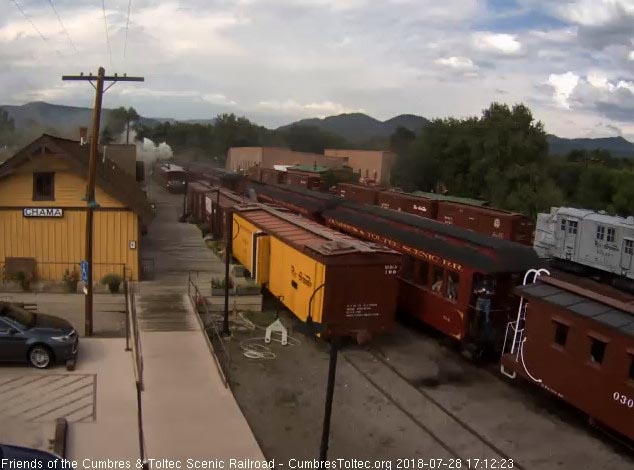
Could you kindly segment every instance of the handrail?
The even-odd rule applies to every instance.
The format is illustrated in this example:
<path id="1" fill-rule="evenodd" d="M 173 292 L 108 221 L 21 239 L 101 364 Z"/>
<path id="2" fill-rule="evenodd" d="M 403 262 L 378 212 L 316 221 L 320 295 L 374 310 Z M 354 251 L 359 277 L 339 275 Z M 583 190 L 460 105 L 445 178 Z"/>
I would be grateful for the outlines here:
<path id="1" fill-rule="evenodd" d="M 135 379 L 136 396 L 137 404 L 137 419 L 140 460 L 143 464 L 143 468 L 147 468 L 145 459 L 147 454 L 146 449 L 144 433 L 143 422 L 142 399 L 141 395 L 144 390 L 143 373 L 143 360 L 142 356 L 140 335 L 139 331 L 134 289 L 126 280 L 124 287 L 126 296 L 126 309 L 128 313 L 126 320 L 126 350 L 128 350 L 130 335 L 132 340 L 132 346 L 133 364 Z"/>
<path id="2" fill-rule="evenodd" d="M 201 293 L 198 287 L 193 281 L 190 274 L 188 277 L 188 295 L 196 312 L 196 317 L 205 333 L 205 338 L 212 354 L 215 363 L 222 380 L 226 389 L 229 386 L 227 374 L 228 374 L 228 367 L 230 363 L 230 356 L 220 333 L 213 320 L 204 296 Z M 214 346 L 207 334 L 207 327 L 212 326 L 212 336 L 217 339 L 222 353 L 226 359 L 227 371 L 223 370 L 222 364 L 220 363 L 218 355 Z M 199 299 L 203 300 L 202 304 L 204 308 L 205 317 L 212 320 L 206 324 L 201 320 L 198 310 L 200 304 Z"/>

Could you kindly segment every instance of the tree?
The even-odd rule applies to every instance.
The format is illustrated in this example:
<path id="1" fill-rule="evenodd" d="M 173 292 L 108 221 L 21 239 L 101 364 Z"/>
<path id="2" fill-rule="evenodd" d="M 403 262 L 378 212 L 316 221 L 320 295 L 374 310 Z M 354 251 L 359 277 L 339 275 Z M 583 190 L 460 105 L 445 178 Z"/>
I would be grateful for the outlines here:
<path id="1" fill-rule="evenodd" d="M 17 138 L 15 124 L 14 119 L 10 117 L 7 111 L 0 109 L 0 148 L 9 148 L 14 146 Z"/>
<path id="2" fill-rule="evenodd" d="M 130 124 L 139 120 L 140 116 L 133 107 L 128 108 L 122 107 L 109 111 L 106 123 L 106 127 L 110 128 L 110 133 L 114 135 L 121 134 L 125 129 L 126 133 L 126 143 L 129 143 L 129 138 Z"/>

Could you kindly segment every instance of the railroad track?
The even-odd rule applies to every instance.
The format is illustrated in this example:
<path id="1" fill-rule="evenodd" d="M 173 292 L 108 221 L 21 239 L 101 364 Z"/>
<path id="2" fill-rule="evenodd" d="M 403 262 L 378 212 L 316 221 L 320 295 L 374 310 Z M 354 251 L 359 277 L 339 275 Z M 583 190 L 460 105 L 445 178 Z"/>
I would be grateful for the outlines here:
<path id="1" fill-rule="evenodd" d="M 470 461 L 469 468 L 491 468 L 491 461 L 497 461 L 496 468 L 505 468 L 499 463 L 513 461 L 512 467 L 507 463 L 506 468 L 525 470 L 526 468 L 488 439 L 480 434 L 448 408 L 442 405 L 428 393 L 413 385 L 377 351 L 345 351 L 342 355 L 346 362 L 370 383 L 391 403 L 407 416 L 422 430 L 427 434 L 453 458 L 462 460 L 463 465 Z M 488 460 L 488 467 L 484 466 Z"/>

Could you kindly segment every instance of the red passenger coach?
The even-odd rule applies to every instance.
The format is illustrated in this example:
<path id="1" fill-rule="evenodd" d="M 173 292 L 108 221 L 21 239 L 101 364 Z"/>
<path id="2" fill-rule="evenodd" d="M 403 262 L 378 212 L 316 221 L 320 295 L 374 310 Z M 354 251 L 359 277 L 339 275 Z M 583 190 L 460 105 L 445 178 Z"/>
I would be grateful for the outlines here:
<path id="1" fill-rule="evenodd" d="M 634 441 L 634 305 L 543 274 L 536 282 L 517 288 L 523 304 L 516 321 L 509 324 L 502 360 L 501 372 L 512 378 L 519 376 L 535 383 L 589 415 L 592 419 Z"/>
<path id="2" fill-rule="evenodd" d="M 536 253 L 528 247 L 442 224 L 432 220 L 369 206 L 347 204 L 322 212 L 327 225 L 355 236 L 383 244 L 404 254 L 399 280 L 399 310 L 466 344 L 478 345 L 478 351 L 493 348 L 498 352 L 501 348 L 507 323 L 516 310 L 517 300 L 512 291 L 525 271 L 541 264 Z M 488 298 L 488 310 L 479 300 Z"/>
<path id="3" fill-rule="evenodd" d="M 481 207 L 445 201 L 440 201 L 438 205 L 437 220 L 446 224 L 458 226 L 498 238 L 517 242 L 532 246 L 535 228 L 535 223 L 527 217 L 521 214 L 488 207 Z"/>

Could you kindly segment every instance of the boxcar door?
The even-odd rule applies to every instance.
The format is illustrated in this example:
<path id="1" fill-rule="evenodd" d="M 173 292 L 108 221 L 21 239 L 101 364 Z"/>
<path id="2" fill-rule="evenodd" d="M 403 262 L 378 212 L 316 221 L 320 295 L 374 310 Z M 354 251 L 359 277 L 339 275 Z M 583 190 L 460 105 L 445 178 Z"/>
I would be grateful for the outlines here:
<path id="1" fill-rule="evenodd" d="M 624 271 L 628 271 L 632 269 L 632 262 L 634 247 L 634 239 L 628 238 L 624 238 L 622 247 L 621 256 L 621 269 Z"/>

